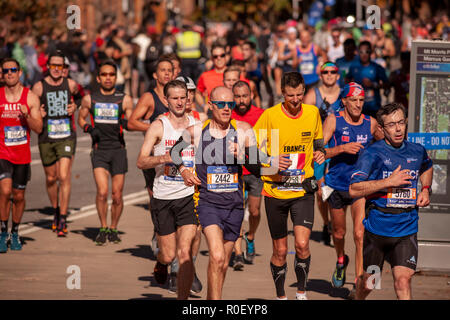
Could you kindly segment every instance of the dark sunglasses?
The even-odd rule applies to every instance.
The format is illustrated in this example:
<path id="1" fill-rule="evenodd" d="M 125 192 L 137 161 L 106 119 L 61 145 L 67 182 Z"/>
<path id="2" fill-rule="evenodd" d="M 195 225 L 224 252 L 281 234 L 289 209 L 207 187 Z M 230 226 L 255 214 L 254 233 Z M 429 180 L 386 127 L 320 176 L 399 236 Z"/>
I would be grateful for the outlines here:
<path id="1" fill-rule="evenodd" d="M 223 58 L 226 56 L 225 52 L 224 54 L 219 55 L 215 55 L 211 56 L 214 58 L 212 59 Z"/>
<path id="2" fill-rule="evenodd" d="M 12 74 L 13 73 L 16 73 L 20 70 L 16 67 L 12 67 L 14 68 L 2 68 L 2 73 L 4 74 L 8 74 L 10 70 Z"/>
<path id="3" fill-rule="evenodd" d="M 228 105 L 229 109 L 234 109 L 236 105 L 237 104 L 233 101 L 210 101 L 214 104 L 220 109 L 224 109 L 226 105 L 227 107 Z"/>
<path id="4" fill-rule="evenodd" d="M 360 50 L 359 53 L 362 54 L 371 54 L 371 51 L 369 50 Z"/>
<path id="5" fill-rule="evenodd" d="M 100 76 L 104 77 L 108 76 L 112 77 L 116 76 L 116 73 L 100 73 Z"/>
<path id="6" fill-rule="evenodd" d="M 64 66 L 62 65 L 52 64 L 48 66 L 50 67 L 48 68 L 53 69 L 62 70 Z"/>
<path id="7" fill-rule="evenodd" d="M 327 70 L 329 71 L 323 70 L 325 71 L 321 71 L 322 76 L 323 75 L 328 74 L 335 74 L 339 73 L 335 70 Z"/>

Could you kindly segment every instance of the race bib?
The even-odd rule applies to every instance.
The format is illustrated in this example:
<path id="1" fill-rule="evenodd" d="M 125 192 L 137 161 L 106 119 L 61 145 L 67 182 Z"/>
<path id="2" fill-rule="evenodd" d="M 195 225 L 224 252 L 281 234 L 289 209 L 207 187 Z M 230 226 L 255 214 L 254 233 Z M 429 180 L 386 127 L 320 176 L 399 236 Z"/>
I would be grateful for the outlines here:
<path id="1" fill-rule="evenodd" d="M 393 207 L 402 208 L 415 207 L 416 205 L 416 188 L 389 188 L 387 195 L 387 200 L 386 207 Z"/>
<path id="2" fill-rule="evenodd" d="M 27 131 L 25 127 L 21 126 L 13 126 L 9 127 L 5 126 L 4 129 L 4 137 L 5 137 L 4 141 L 6 146 L 13 146 L 22 145 L 27 143 Z"/>
<path id="3" fill-rule="evenodd" d="M 287 169 L 279 172 L 281 179 L 282 180 L 278 182 L 283 182 L 283 185 L 277 187 L 278 190 L 285 191 L 303 191 L 301 184 L 305 177 L 305 173 L 303 169 L 304 168 L 306 153 L 296 153 L 294 154 L 289 154 L 290 159 L 292 162 L 291 166 Z"/>
<path id="4" fill-rule="evenodd" d="M 238 168 L 234 166 L 233 167 L 221 166 L 208 166 L 207 171 L 207 190 L 214 192 L 233 192 L 238 191 L 239 187 L 238 174 Z"/>
<path id="5" fill-rule="evenodd" d="M 302 74 L 307 74 L 307 75 L 315 73 L 314 72 L 314 64 L 311 62 L 305 62 L 300 65 L 300 69 Z"/>
<path id="6" fill-rule="evenodd" d="M 183 179 L 180 172 L 176 166 L 172 163 L 167 163 L 164 168 L 164 180 L 166 181 L 170 181 L 183 182 Z M 194 165 L 193 161 L 183 161 L 183 165 L 192 173 L 194 170 Z"/>
<path id="7" fill-rule="evenodd" d="M 69 137 L 71 133 L 69 119 L 48 119 L 48 137 L 54 139 L 60 139 Z"/>
<path id="8" fill-rule="evenodd" d="M 114 124 L 118 124 L 119 114 L 119 108 L 118 104 L 112 103 L 96 103 L 95 105 L 94 116 L 95 122 L 100 123 Z"/>

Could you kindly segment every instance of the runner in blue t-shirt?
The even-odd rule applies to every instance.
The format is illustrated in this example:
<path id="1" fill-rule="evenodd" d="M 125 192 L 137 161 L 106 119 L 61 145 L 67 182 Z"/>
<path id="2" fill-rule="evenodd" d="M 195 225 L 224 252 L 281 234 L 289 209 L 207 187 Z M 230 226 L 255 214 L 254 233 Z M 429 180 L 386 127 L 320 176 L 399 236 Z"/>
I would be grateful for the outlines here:
<path id="1" fill-rule="evenodd" d="M 333 241 L 337 256 L 336 268 L 332 276 L 332 285 L 338 288 L 344 285 L 346 277 L 345 271 L 349 261 L 348 257 L 345 253 L 346 216 L 345 214 L 347 206 L 351 206 L 353 222 L 353 233 L 356 250 L 355 255 L 355 272 L 357 276 L 363 274 L 362 251 L 364 228 L 362 222 L 364 215 L 364 198 L 352 199 L 348 192 L 351 175 L 361 151 L 369 146 L 375 136 L 381 140 L 383 134 L 378 130 L 376 120 L 362 113 L 365 95 L 364 89 L 359 84 L 352 82 L 345 86 L 341 95 L 344 109 L 327 117 L 323 126 L 324 140 L 328 145 L 326 158 L 330 160 L 328 171 L 325 177 L 325 184 L 330 191 L 323 197 L 327 201 L 330 208 L 333 234 Z"/>
<path id="2" fill-rule="evenodd" d="M 370 60 L 370 56 L 372 51 L 370 42 L 364 41 L 359 44 L 359 60 L 354 61 L 351 65 L 348 73 L 346 77 L 346 82 L 350 82 L 353 81 L 362 84 L 365 91 L 365 102 L 363 108 L 363 113 L 376 118 L 376 113 L 381 105 L 381 101 L 380 88 L 388 86 L 388 79 L 386 75 L 385 69 L 378 64 Z"/>
<path id="3" fill-rule="evenodd" d="M 343 57 L 336 59 L 336 64 L 339 70 L 339 74 L 340 76 L 339 81 L 339 85 L 342 89 L 345 85 L 345 79 L 347 75 L 349 72 L 350 66 L 353 62 L 358 60 L 358 57 L 356 55 L 356 44 L 354 38 L 350 38 L 345 40 L 343 44 L 344 50 L 344 57 Z"/>
<path id="4" fill-rule="evenodd" d="M 377 121 L 383 129 L 385 139 L 377 142 L 368 147 L 360 156 L 352 175 L 349 192 L 352 197 L 366 197 L 367 201 L 366 207 L 367 215 L 363 222 L 365 228 L 364 237 L 363 253 L 364 275 L 358 278 L 356 299 L 365 299 L 374 287 L 368 283 L 368 279 L 375 267 L 376 272 L 380 272 L 386 259 L 391 265 L 394 281 L 394 286 L 398 299 L 411 299 L 411 280 L 416 268 L 418 252 L 417 236 L 418 226 L 418 207 L 426 207 L 430 201 L 432 177 L 433 175 L 432 162 L 423 146 L 405 140 L 407 122 L 405 109 L 402 104 L 392 103 L 384 106 L 377 112 Z M 420 193 L 418 187 L 419 178 L 422 186 Z"/>

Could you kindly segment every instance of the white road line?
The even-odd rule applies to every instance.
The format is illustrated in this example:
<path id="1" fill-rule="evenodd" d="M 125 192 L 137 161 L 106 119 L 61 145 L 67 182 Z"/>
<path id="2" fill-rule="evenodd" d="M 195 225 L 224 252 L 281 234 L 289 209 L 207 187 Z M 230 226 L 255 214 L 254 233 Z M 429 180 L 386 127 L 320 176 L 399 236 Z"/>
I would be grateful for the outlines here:
<path id="1" fill-rule="evenodd" d="M 71 210 L 70 215 L 67 221 L 75 221 L 92 215 L 97 214 L 96 205 L 92 203 L 92 205 L 85 206 L 77 210 Z M 147 190 L 130 194 L 124 196 L 124 206 L 135 204 L 149 199 Z M 46 229 L 41 227 L 35 226 L 30 227 L 29 225 L 21 225 L 20 230 L 20 235 L 24 235 L 32 233 L 41 230 Z M 52 221 L 54 217 L 47 217 L 42 220 Z M 112 204 L 112 200 L 108 200 L 108 205 Z"/>

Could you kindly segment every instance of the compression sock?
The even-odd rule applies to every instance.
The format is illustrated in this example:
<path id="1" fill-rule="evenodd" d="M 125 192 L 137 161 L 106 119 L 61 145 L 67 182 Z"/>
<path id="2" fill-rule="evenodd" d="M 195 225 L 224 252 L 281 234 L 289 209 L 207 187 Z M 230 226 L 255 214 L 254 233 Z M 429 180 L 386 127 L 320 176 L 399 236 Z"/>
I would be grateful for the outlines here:
<path id="1" fill-rule="evenodd" d="M 276 266 L 270 262 L 270 266 L 273 278 L 275 284 L 277 297 L 281 297 L 286 295 L 285 294 L 284 285 L 286 276 L 287 268 L 287 263 L 280 267 L 281 266 Z"/>
<path id="2" fill-rule="evenodd" d="M 300 291 L 305 292 L 306 290 L 306 285 L 308 276 L 311 257 L 311 254 L 308 258 L 304 259 L 298 258 L 296 254 L 294 263 L 296 276 L 297 276 L 297 290 Z"/>
<path id="3" fill-rule="evenodd" d="M 15 223 L 13 220 L 12 224 L 11 233 L 18 233 L 18 229 L 20 224 L 20 221 L 19 223 Z"/>
<path id="4" fill-rule="evenodd" d="M 1 232 L 7 232 L 8 222 L 8 220 L 3 221 L 2 219 L 1 222 Z"/>

